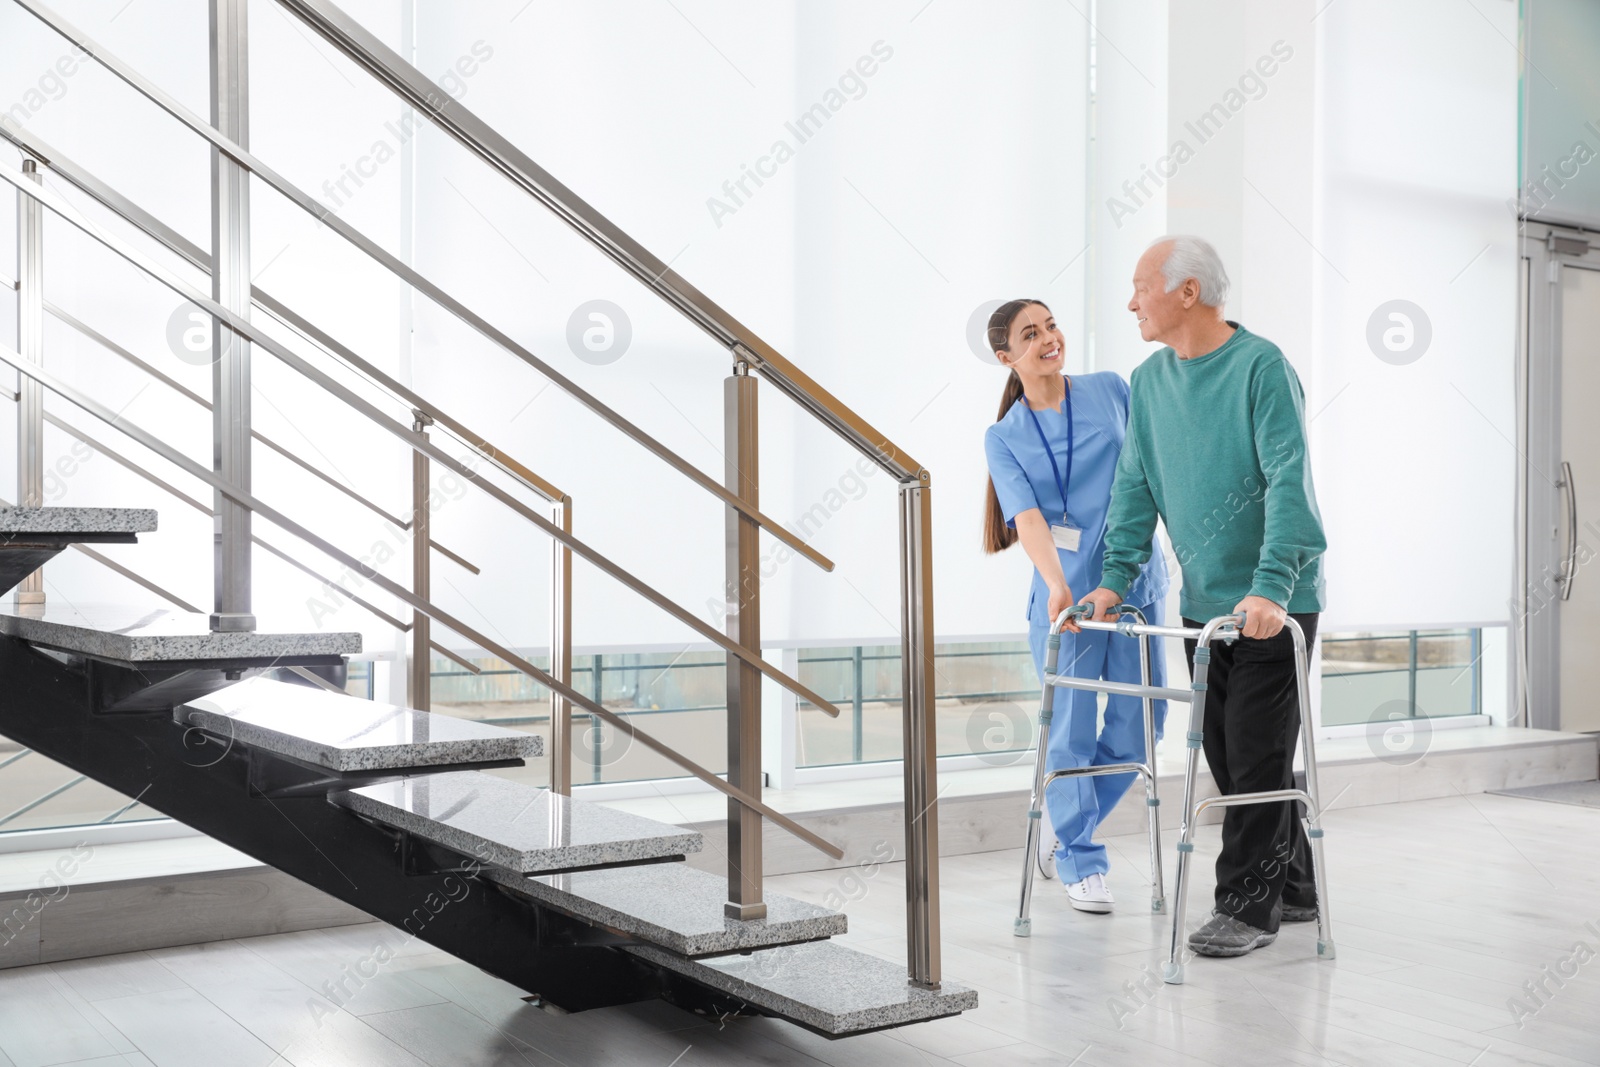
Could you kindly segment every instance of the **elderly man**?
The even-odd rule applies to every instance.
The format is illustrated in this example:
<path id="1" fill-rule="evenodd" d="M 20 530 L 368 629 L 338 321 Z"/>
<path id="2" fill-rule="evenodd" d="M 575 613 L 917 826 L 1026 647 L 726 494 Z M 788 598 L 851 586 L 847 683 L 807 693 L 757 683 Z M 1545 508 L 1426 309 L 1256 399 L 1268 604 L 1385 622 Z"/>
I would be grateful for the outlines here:
<path id="1" fill-rule="evenodd" d="M 1222 614 L 1246 613 L 1241 639 L 1214 646 L 1204 712 L 1203 753 L 1222 794 L 1289 788 L 1299 715 L 1292 640 L 1284 625 L 1288 613 L 1313 643 L 1325 593 L 1318 563 L 1326 545 L 1311 479 L 1300 381 L 1279 347 L 1223 316 L 1228 278 L 1214 247 L 1197 237 L 1177 236 L 1160 239 L 1138 260 L 1130 303 L 1145 340 L 1166 344 L 1134 370 L 1127 441 L 1116 472 L 1106 530 L 1102 586 L 1084 598 L 1100 620 L 1119 602 L 1148 557 L 1157 516 L 1164 520 L 1182 573 L 1181 613 L 1190 628 Z M 1279 922 L 1314 920 L 1316 904 L 1307 843 L 1295 803 L 1227 807 L 1216 871 L 1216 909 L 1209 920 L 1189 937 L 1190 949 L 1208 956 L 1241 956 L 1276 939 Z M 1185 642 L 1192 671 L 1195 643 Z"/>

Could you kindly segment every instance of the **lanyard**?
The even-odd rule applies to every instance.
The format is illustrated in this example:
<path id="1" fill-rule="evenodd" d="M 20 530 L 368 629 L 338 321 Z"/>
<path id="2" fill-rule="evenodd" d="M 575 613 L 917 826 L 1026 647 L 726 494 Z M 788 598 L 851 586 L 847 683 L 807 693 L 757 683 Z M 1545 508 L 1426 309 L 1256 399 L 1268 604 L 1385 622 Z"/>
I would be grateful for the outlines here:
<path id="1" fill-rule="evenodd" d="M 1055 479 L 1063 501 L 1063 511 L 1062 520 L 1064 524 L 1070 524 L 1067 509 L 1067 494 L 1071 479 L 1074 445 L 1074 424 L 1072 400 L 1072 390 L 1068 381 L 1065 400 L 1068 423 L 1068 446 L 1066 460 L 1066 476 L 1064 480 L 1055 459 L 1053 452 L 1035 412 L 1028 404 L 1025 395 L 1021 400 L 1031 419 L 1039 436 L 1046 455 L 1050 462 Z"/>

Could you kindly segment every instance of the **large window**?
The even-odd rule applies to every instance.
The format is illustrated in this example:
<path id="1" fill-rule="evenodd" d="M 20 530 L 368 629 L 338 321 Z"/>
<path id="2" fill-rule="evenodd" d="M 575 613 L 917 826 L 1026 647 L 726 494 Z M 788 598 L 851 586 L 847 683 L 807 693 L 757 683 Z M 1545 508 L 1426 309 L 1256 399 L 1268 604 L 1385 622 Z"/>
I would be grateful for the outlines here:
<path id="1" fill-rule="evenodd" d="M 1324 727 L 1388 721 L 1403 718 L 1435 718 L 1483 713 L 1484 630 L 1475 629 L 1421 630 L 1379 633 L 1333 633 L 1322 636 L 1322 723 Z"/>
<path id="2" fill-rule="evenodd" d="M 800 703 L 796 718 L 798 767 L 898 760 L 902 755 L 901 688 L 902 664 L 899 645 L 887 646 L 852 646 L 801 651 L 799 680 L 833 701 L 842 711 L 836 719 L 807 703 Z M 1025 641 L 941 644 L 935 647 L 936 733 L 939 755 L 977 755 L 999 764 L 1014 762 L 1031 746 L 1040 684 Z"/>

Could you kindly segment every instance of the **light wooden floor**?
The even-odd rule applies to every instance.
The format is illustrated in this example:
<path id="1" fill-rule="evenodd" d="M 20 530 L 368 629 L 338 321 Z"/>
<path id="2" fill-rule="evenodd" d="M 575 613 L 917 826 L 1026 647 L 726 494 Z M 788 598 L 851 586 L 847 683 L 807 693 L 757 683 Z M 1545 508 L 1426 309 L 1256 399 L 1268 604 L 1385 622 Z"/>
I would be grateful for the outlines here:
<path id="1" fill-rule="evenodd" d="M 1477 794 L 1335 811 L 1327 819 L 1339 959 L 1328 964 L 1314 959 L 1314 925 L 1288 926 L 1275 944 L 1239 961 L 1195 960 L 1181 988 L 1150 982 L 1143 969 L 1159 974 L 1165 923 L 1148 912 L 1143 839 L 1112 838 L 1117 915 L 1104 918 L 1071 912 L 1057 883 L 1040 883 L 1031 941 L 1010 936 L 1018 851 L 959 856 L 944 863 L 944 968 L 948 978 L 978 987 L 982 1006 L 961 1018 L 833 1043 L 772 1019 L 707 1021 L 658 1003 L 560 1017 L 526 1006 L 516 990 L 415 942 L 349 997 L 345 1010 L 319 1019 L 310 1008 L 324 982 L 337 981 L 385 939 L 398 946 L 401 937 L 376 924 L 0 972 L 0 1067 L 60 1064 L 253 1065 L 656 1065 L 832 1064 L 836 1067 L 1166 1064 L 1589 1065 L 1600 1063 L 1600 954 L 1600 892 L 1600 810 Z M 852 899 L 849 943 L 896 958 L 902 952 L 900 868 L 886 865 L 875 873 L 831 871 L 772 879 L 773 890 L 818 900 L 831 891 Z M 1205 917 L 1217 831 L 1206 827 L 1199 844 L 1192 922 Z M 1549 991 L 1518 1026 L 1508 1002 L 1541 979 Z"/>

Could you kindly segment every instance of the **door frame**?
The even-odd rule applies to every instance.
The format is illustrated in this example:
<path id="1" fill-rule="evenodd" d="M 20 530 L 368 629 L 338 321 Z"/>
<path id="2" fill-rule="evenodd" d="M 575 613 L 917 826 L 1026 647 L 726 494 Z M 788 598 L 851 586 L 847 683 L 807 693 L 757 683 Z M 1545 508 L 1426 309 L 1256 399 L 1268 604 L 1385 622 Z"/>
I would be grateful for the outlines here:
<path id="1" fill-rule="evenodd" d="M 1560 729 L 1560 602 L 1555 580 L 1564 556 L 1560 531 L 1564 520 L 1562 491 L 1550 483 L 1559 477 L 1561 454 L 1561 291 L 1562 273 L 1568 269 L 1600 270 L 1600 230 L 1525 221 L 1520 236 L 1521 285 L 1517 372 L 1519 463 L 1517 467 L 1516 569 L 1513 579 L 1511 658 L 1507 672 L 1512 684 L 1510 721 L 1541 729 Z"/>

